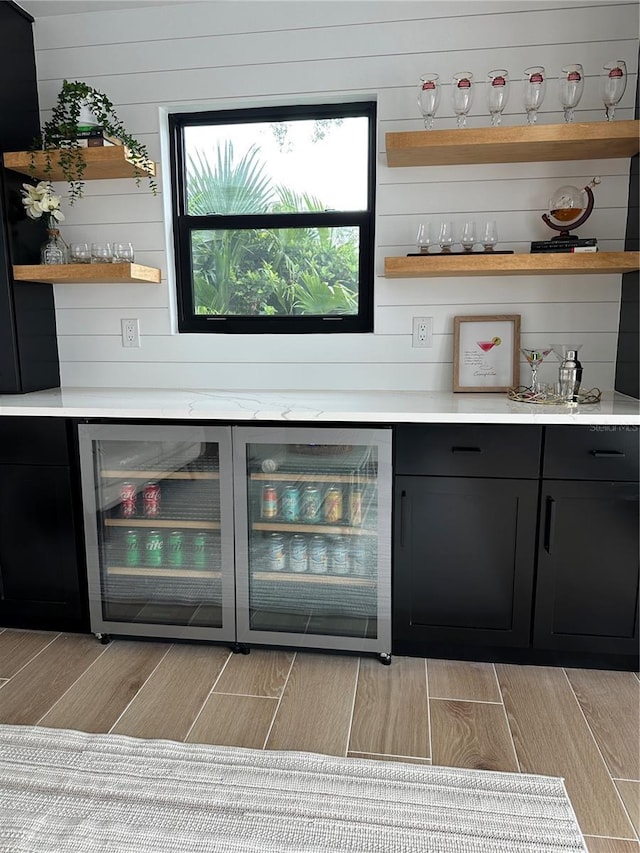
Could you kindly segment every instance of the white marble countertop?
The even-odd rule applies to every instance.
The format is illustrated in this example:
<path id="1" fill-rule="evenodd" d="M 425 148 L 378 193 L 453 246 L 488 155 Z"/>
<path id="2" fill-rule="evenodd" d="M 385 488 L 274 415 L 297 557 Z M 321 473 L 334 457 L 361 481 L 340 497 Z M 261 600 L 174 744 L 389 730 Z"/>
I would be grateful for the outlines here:
<path id="1" fill-rule="evenodd" d="M 66 388 L 34 392 L 21 395 L 0 395 L 0 415 L 54 416 L 76 418 L 148 419 L 189 420 L 375 423 L 496 423 L 624 425 L 640 426 L 640 401 L 614 392 L 604 395 L 600 403 L 575 406 L 550 406 L 512 402 L 503 394 L 455 394 L 448 392 L 338 391 L 230 391 L 112 388 Z"/>

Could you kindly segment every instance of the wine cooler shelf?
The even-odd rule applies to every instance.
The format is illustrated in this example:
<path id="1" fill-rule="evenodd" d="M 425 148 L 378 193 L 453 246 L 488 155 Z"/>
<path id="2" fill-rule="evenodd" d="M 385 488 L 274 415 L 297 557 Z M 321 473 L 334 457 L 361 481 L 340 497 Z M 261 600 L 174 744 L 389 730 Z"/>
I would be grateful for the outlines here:
<path id="1" fill-rule="evenodd" d="M 221 571 L 211 571 L 204 569 L 188 569 L 156 567 L 157 568 L 145 567 L 107 566 L 107 576 L 114 576 L 118 575 L 136 577 L 147 577 L 166 578 L 170 577 L 179 578 L 207 578 L 212 579 L 221 578 Z"/>
<path id="2" fill-rule="evenodd" d="M 345 535 L 358 536 L 365 535 L 372 536 L 377 535 L 377 530 L 365 529 L 358 527 L 324 524 L 277 522 L 253 522 L 252 529 L 256 531 L 304 533 L 308 533 L 336 535 Z"/>
<path id="3" fill-rule="evenodd" d="M 105 527 L 118 527 L 133 528 L 137 527 L 154 528 L 172 528 L 220 530 L 220 522 L 194 519 L 160 519 L 156 518 L 152 519 L 134 518 L 105 518 L 104 523 Z"/>
<path id="4" fill-rule="evenodd" d="M 129 479 L 152 480 L 156 479 L 183 480 L 219 480 L 219 472 L 215 471 L 182 471 L 166 472 L 154 470 L 103 470 L 100 475 L 105 479 Z"/>

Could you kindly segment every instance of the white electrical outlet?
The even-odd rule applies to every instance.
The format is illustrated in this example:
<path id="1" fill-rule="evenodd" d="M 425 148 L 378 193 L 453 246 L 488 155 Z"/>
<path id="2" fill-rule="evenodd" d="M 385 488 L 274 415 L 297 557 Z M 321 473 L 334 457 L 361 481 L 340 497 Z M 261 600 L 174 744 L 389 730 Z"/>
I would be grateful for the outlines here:
<path id="1" fill-rule="evenodd" d="M 433 317 L 414 317 L 412 328 L 412 347 L 432 347 L 433 321 Z"/>
<path id="2" fill-rule="evenodd" d="M 129 347 L 140 348 L 140 334 L 139 319 L 121 319 L 122 343 L 122 347 Z"/>

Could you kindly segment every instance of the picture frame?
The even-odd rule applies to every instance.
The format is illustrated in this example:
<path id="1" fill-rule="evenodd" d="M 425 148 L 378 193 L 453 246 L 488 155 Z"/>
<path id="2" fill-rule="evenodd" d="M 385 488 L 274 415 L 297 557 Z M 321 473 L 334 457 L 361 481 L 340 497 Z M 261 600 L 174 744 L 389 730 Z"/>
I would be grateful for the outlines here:
<path id="1" fill-rule="evenodd" d="M 482 316 L 454 316 L 453 392 L 478 392 L 501 393 L 519 385 L 520 359 L 519 360 L 521 315 L 486 315 Z"/>

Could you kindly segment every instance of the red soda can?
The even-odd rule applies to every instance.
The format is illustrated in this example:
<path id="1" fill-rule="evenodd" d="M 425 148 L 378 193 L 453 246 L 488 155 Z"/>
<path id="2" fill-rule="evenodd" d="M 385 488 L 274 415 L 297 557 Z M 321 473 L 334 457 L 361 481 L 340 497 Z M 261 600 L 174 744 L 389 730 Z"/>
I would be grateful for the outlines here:
<path id="1" fill-rule="evenodd" d="M 126 482 L 121 485 L 120 491 L 121 509 L 121 516 L 125 518 L 130 518 L 136 516 L 136 489 L 135 484 Z"/>
<path id="2" fill-rule="evenodd" d="M 148 518 L 156 518 L 160 516 L 160 487 L 158 483 L 154 482 L 149 482 L 144 485 L 143 492 L 143 508 L 144 516 Z"/>

